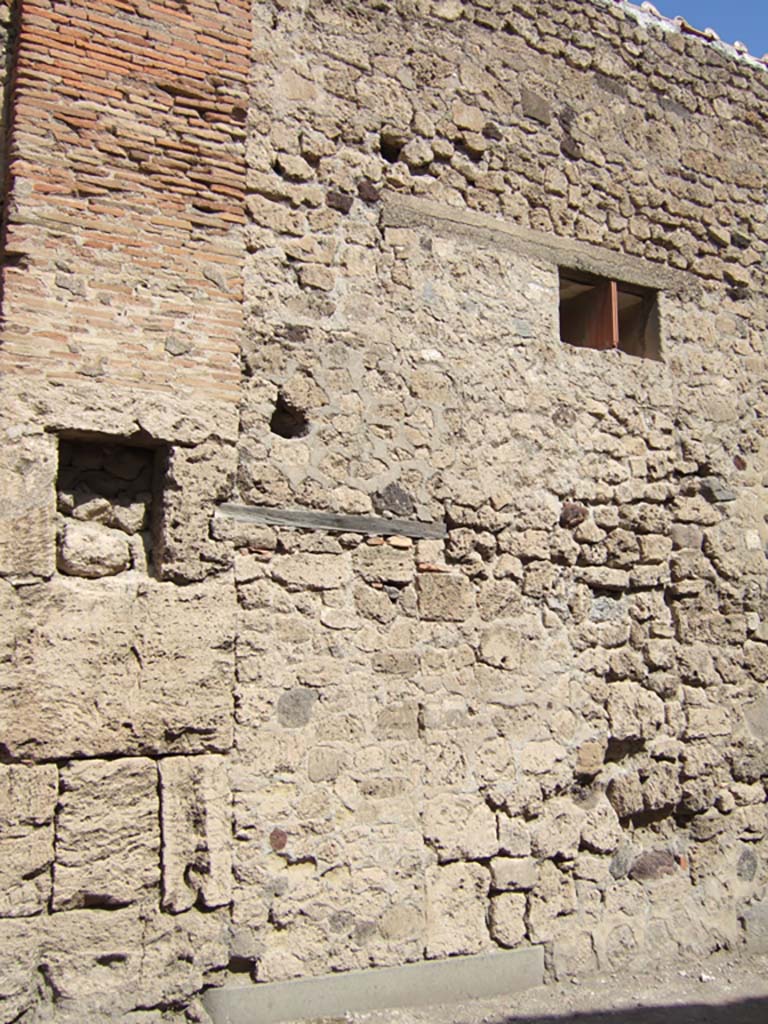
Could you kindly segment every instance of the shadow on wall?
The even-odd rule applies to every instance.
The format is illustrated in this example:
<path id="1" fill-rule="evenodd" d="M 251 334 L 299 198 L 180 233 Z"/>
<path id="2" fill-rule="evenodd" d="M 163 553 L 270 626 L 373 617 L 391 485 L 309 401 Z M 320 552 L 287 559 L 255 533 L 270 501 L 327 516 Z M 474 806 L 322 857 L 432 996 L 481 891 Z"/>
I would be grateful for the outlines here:
<path id="1" fill-rule="evenodd" d="M 718 1005 L 696 1004 L 641 1007 L 583 1012 L 562 1015 L 552 1014 L 529 1016 L 506 1016 L 489 1020 L 487 1024 L 765 1024 L 768 1019 L 768 998 L 758 998 Z"/>

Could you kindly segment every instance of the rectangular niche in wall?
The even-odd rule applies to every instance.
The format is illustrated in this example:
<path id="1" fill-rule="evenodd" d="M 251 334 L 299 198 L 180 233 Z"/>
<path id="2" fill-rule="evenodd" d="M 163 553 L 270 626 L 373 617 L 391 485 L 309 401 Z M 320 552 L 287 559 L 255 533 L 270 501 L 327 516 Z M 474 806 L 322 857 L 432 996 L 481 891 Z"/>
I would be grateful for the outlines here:
<path id="1" fill-rule="evenodd" d="M 652 289 L 561 268 L 559 274 L 559 311 L 561 340 L 572 345 L 600 350 L 617 349 L 629 355 L 660 360 L 660 337 L 657 292 Z"/>
<path id="2" fill-rule="evenodd" d="M 164 449 L 141 447 L 115 437 L 84 438 L 63 436 L 59 442 L 59 463 L 57 481 L 58 536 L 57 547 L 57 564 L 59 571 L 67 575 L 95 578 L 115 575 L 133 569 L 147 573 L 151 565 L 153 541 L 153 511 L 159 507 L 159 485 Z"/>

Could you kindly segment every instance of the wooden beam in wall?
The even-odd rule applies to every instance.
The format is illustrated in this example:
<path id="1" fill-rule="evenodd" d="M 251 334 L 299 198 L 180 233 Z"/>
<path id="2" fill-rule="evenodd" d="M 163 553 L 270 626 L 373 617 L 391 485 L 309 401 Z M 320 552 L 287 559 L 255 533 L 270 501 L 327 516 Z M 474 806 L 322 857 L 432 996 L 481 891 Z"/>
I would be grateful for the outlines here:
<path id="1" fill-rule="evenodd" d="M 420 539 L 443 539 L 448 533 L 444 522 L 421 522 L 412 520 L 363 515 L 344 515 L 306 509 L 284 509 L 264 506 L 228 504 L 219 505 L 218 512 L 223 516 L 240 522 L 274 526 L 335 532 L 347 532 L 383 536 L 404 536 Z"/>

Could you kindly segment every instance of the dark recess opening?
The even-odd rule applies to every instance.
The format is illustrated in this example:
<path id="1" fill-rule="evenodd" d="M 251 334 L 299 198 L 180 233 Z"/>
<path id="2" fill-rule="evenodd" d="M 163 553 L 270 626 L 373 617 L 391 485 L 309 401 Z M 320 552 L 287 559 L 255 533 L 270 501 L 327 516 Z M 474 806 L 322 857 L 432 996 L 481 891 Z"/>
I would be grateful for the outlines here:
<path id="1" fill-rule="evenodd" d="M 561 269 L 559 281 L 559 306 L 560 336 L 562 341 L 575 346 L 603 350 L 617 349 L 629 355 L 660 360 L 660 334 L 657 293 L 652 289 L 575 271 Z"/>
<path id="2" fill-rule="evenodd" d="M 272 432 L 284 438 L 291 439 L 305 436 L 309 430 L 309 422 L 304 412 L 288 403 L 280 393 L 275 404 L 275 409 L 270 421 L 270 428 Z"/>
<path id="3" fill-rule="evenodd" d="M 151 568 L 154 544 L 158 530 L 168 451 L 165 446 L 131 443 L 133 439 L 97 434 L 70 434 L 60 436 L 57 481 L 57 510 L 63 518 L 97 523 L 126 535 L 138 537 L 145 552 L 147 568 Z"/>
<path id="4" fill-rule="evenodd" d="M 383 158 L 390 163 L 395 163 L 399 160 L 401 151 L 403 147 L 403 141 L 399 138 L 383 132 L 380 136 L 380 152 Z"/>

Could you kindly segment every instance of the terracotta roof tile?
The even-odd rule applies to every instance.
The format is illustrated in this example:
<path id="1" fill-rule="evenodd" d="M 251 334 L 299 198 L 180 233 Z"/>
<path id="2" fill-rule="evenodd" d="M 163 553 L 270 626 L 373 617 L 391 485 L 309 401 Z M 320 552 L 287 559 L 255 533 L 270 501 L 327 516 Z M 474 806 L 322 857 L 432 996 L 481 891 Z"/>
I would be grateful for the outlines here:
<path id="1" fill-rule="evenodd" d="M 759 58 L 750 54 L 747 46 L 739 40 L 730 45 L 723 41 L 715 30 L 708 27 L 700 29 L 692 25 L 680 16 L 672 18 L 663 15 L 654 4 L 646 1 L 639 4 L 633 3 L 628 0 L 607 0 L 607 2 L 616 4 L 642 25 L 657 24 L 663 31 L 676 32 L 701 38 L 726 55 L 756 67 L 768 68 L 768 53 Z"/>

